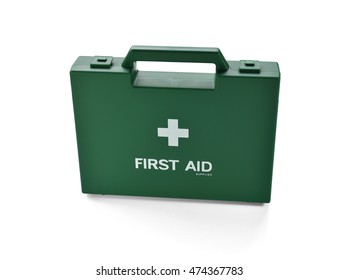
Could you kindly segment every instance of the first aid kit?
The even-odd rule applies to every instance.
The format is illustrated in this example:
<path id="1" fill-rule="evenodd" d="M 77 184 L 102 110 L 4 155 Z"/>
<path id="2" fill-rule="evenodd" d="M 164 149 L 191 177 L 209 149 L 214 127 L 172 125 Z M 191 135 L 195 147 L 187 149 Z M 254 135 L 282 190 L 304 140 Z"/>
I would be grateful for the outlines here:
<path id="1" fill-rule="evenodd" d="M 82 189 L 83 193 L 201 199 L 270 203 L 280 77 L 279 65 L 275 62 L 265 62 L 254 60 L 226 61 L 218 48 L 159 47 L 149 46 L 133 46 L 125 57 L 99 56 L 80 56 L 73 65 L 70 72 Z M 137 70 L 137 61 L 155 61 L 201 63 L 215 63 L 215 73 L 197 73 L 142 71 Z"/>

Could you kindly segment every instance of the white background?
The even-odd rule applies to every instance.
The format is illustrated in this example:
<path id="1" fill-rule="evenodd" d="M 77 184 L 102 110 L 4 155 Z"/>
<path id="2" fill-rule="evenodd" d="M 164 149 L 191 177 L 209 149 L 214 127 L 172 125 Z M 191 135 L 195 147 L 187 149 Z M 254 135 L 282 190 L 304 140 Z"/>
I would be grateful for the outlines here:
<path id="1" fill-rule="evenodd" d="M 102 265 L 109 267 L 176 267 L 187 270 L 192 266 L 244 266 L 244 276 L 229 279 L 337 279 L 337 223 L 338 111 L 337 10 L 333 1 L 154 1 L 2 1 L 0 5 L 1 50 L 0 69 L 0 218 L 0 279 L 101 279 L 94 271 Z M 81 193 L 69 74 L 70 67 L 79 55 L 101 55 L 124 56 L 132 44 L 182 46 L 204 46 L 219 47 L 228 60 L 253 59 L 279 62 L 282 74 L 276 144 L 272 198 L 271 204 L 261 206 L 218 202 L 85 195 Z M 208 277 L 196 276 L 190 279 L 208 279 Z M 172 279 L 169 277 L 152 277 L 151 279 Z M 132 277 L 129 279 L 148 279 L 148 277 Z M 209 279 L 225 279 L 216 275 Z M 175 279 L 187 279 L 182 275 Z"/>

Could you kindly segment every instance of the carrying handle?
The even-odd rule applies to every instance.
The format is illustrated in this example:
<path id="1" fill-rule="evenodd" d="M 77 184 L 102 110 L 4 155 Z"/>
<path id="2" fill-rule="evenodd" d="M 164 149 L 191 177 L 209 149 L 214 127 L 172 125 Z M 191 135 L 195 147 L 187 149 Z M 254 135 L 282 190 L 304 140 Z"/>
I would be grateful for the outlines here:
<path id="1" fill-rule="evenodd" d="M 189 62 L 208 63 L 212 63 L 216 65 L 216 72 L 218 73 L 225 72 L 229 69 L 229 65 L 225 59 L 221 52 L 218 48 L 206 48 L 184 47 L 168 47 L 146 46 L 132 46 L 129 51 L 122 63 L 122 67 L 129 69 L 133 69 L 135 61 L 152 61 L 175 62 Z"/>

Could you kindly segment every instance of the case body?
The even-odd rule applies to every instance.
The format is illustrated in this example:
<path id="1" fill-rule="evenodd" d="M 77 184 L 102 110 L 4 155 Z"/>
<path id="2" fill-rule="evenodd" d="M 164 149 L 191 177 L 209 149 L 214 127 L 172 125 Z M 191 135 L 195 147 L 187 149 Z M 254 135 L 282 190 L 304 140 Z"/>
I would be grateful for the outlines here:
<path id="1" fill-rule="evenodd" d="M 218 49 L 208 48 L 178 48 L 133 46 L 125 58 L 103 56 L 99 57 L 82 56 L 77 59 L 70 71 L 76 130 L 82 189 L 83 193 L 204 199 L 266 203 L 270 201 L 280 77 L 279 68 L 277 62 L 239 61 L 226 61 Z M 209 62 L 216 64 L 216 73 L 191 73 L 145 72 L 137 71 L 135 61 L 158 61 Z"/>

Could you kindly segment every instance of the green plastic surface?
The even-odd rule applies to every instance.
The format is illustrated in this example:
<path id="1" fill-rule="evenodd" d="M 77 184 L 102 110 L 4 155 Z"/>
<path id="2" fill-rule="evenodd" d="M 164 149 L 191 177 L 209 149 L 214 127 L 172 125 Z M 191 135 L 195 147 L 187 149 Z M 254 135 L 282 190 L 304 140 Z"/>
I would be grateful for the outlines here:
<path id="1" fill-rule="evenodd" d="M 274 62 L 259 62 L 259 71 L 240 72 L 241 61 L 227 61 L 228 69 L 214 74 L 196 73 L 138 72 L 133 63 L 138 60 L 181 61 L 217 62 L 214 58 L 198 57 L 195 53 L 201 53 L 199 47 L 196 52 L 191 47 L 184 58 L 171 54 L 172 48 L 164 48 L 159 57 L 158 48 L 152 52 L 154 47 L 149 47 L 147 57 L 139 54 L 130 58 L 130 51 L 127 58 L 114 58 L 110 68 L 91 68 L 93 57 L 79 57 L 70 71 L 75 118 L 82 187 L 83 193 L 205 199 L 256 202 L 262 203 L 270 201 L 280 76 L 278 64 Z M 148 47 L 136 47 L 144 50 Z M 208 55 L 213 56 L 208 48 Z"/>

